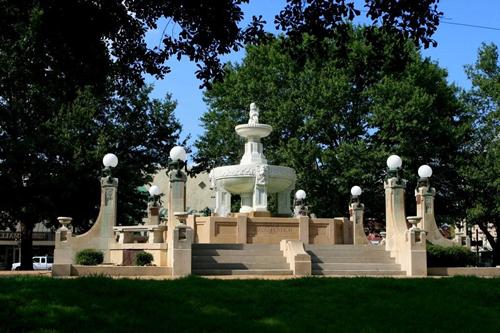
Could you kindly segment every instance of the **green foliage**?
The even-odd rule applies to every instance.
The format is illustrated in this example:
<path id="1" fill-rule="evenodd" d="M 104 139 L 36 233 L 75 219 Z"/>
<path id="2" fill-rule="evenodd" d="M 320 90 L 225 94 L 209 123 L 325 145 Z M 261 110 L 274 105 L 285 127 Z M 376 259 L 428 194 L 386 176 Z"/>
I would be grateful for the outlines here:
<path id="1" fill-rule="evenodd" d="M 497 46 L 493 44 L 483 44 L 478 51 L 478 58 L 475 64 L 466 67 L 466 72 L 472 83 L 472 89 L 462 95 L 464 101 L 474 116 L 473 133 L 471 140 L 465 143 L 463 163 L 460 164 L 459 169 L 466 193 L 464 197 L 464 206 L 466 210 L 466 219 L 468 224 L 477 224 L 485 234 L 493 248 L 495 265 L 500 264 L 500 247 L 490 228 L 499 230 L 500 226 L 500 103 L 500 63 Z"/>
<path id="2" fill-rule="evenodd" d="M 347 214 L 350 188 L 354 185 L 361 185 L 368 216 L 381 218 L 384 214 L 383 187 L 380 181 L 384 178 L 385 160 L 391 153 L 403 157 L 404 177 L 409 180 L 408 190 L 416 186 L 416 171 L 421 164 L 431 164 L 434 170 L 433 183 L 439 190 L 436 207 L 441 220 L 458 216 L 455 194 L 459 191 L 455 162 L 461 148 L 461 143 L 468 134 L 468 124 L 465 109 L 456 97 L 457 89 L 446 82 L 446 72 L 427 59 L 422 59 L 412 43 L 403 43 L 393 35 L 374 30 L 351 27 L 344 46 L 340 48 L 334 40 L 323 40 L 324 53 L 315 52 L 318 40 L 306 35 L 293 54 L 283 51 L 283 45 L 289 41 L 281 37 L 259 46 L 249 46 L 241 64 L 227 66 L 224 82 L 215 84 L 204 96 L 210 110 L 201 117 L 205 133 L 196 143 L 198 150 L 196 160 L 207 168 L 238 162 L 242 154 L 243 142 L 234 132 L 234 125 L 247 122 L 249 103 L 256 102 L 261 110 L 260 121 L 274 126 L 271 135 L 263 140 L 267 159 L 272 163 L 295 168 L 298 177 L 296 188 L 303 188 L 308 194 L 308 203 L 313 212 L 322 217 Z M 415 206 L 415 199 L 409 194 L 407 207 L 410 212 Z"/>
<path id="3" fill-rule="evenodd" d="M 427 267 L 463 267 L 468 266 L 474 264 L 475 259 L 473 254 L 470 249 L 462 246 L 450 246 L 448 247 L 436 245 L 429 243 L 427 245 Z"/>
<path id="4" fill-rule="evenodd" d="M 76 254 L 76 263 L 79 265 L 88 265 L 88 266 L 101 264 L 103 262 L 104 256 L 102 252 L 94 249 L 84 249 Z"/>
<path id="5" fill-rule="evenodd" d="M 135 257 L 135 264 L 138 266 L 144 266 L 149 265 L 152 263 L 153 259 L 153 255 L 150 253 L 143 251 L 139 252 L 138 252 Z"/>

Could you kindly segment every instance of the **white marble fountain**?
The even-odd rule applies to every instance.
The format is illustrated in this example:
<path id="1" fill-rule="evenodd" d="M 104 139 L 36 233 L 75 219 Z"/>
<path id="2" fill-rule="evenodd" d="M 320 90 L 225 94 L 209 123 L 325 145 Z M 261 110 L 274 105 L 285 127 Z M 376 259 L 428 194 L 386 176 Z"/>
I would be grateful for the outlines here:
<path id="1" fill-rule="evenodd" d="M 245 151 L 239 165 L 233 165 L 214 168 L 210 173 L 210 178 L 216 197 L 215 213 L 219 216 L 227 216 L 231 211 L 231 194 L 238 194 L 241 198 L 241 205 L 240 212 L 245 213 L 259 212 L 268 213 L 267 200 L 268 194 L 277 194 L 278 214 L 283 215 L 292 215 L 290 193 L 294 189 L 296 177 L 294 169 L 288 167 L 269 165 L 263 153 L 263 146 L 260 139 L 266 137 L 272 132 L 272 126 L 258 123 L 259 111 L 254 102 L 250 106 L 250 117 L 248 123 L 235 126 L 236 133 L 247 140 L 245 144 Z"/>

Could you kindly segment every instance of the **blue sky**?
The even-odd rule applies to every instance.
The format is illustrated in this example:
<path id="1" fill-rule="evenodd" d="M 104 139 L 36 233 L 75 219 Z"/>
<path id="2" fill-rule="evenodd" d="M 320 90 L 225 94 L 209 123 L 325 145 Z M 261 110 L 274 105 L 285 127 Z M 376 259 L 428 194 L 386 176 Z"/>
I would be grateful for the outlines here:
<path id="1" fill-rule="evenodd" d="M 433 38 L 438 42 L 438 47 L 422 50 L 423 55 L 430 58 L 448 71 L 448 80 L 464 88 L 471 87 L 464 72 L 464 65 L 475 63 L 477 51 L 482 42 L 500 44 L 500 30 L 481 29 L 457 24 L 465 24 L 492 27 L 500 29 L 500 0 L 440 0 L 439 9 L 444 13 L 444 17 Z M 200 82 L 195 77 L 196 65 L 183 58 L 180 62 L 172 59 L 169 63 L 173 71 L 160 81 L 147 76 L 147 81 L 154 84 L 153 97 L 163 98 L 166 93 L 171 93 L 173 97 L 179 103 L 175 114 L 182 124 L 184 136 L 191 134 L 190 144 L 203 132 L 199 118 L 208 109 L 202 99 L 203 91 L 199 89 Z M 262 15 L 267 22 L 266 30 L 274 31 L 273 18 L 284 6 L 285 0 L 250 0 L 250 4 L 243 5 L 246 20 L 253 15 Z M 158 45 L 161 39 L 163 26 L 160 22 L 158 31 L 153 31 L 148 34 L 147 41 L 149 45 Z M 240 61 L 244 55 L 244 51 L 224 56 L 225 61 Z"/>

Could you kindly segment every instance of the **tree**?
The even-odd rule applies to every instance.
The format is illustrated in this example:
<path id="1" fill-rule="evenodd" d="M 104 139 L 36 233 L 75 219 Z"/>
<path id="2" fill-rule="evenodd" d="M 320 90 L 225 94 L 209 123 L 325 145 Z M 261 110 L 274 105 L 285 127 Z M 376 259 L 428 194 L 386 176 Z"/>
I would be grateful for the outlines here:
<path id="1" fill-rule="evenodd" d="M 18 221 L 22 223 L 22 267 L 26 269 L 31 265 L 31 229 L 36 222 L 53 219 L 55 212 L 72 208 L 72 215 L 77 214 L 76 225 L 95 212 L 96 190 L 93 178 L 101 154 L 111 149 L 120 156 L 121 162 L 117 174 L 127 175 L 129 185 L 122 186 L 121 197 L 127 200 L 127 209 L 119 211 L 126 216 L 136 217 L 139 209 L 137 196 L 130 186 L 138 186 L 137 180 L 145 180 L 144 175 L 153 171 L 161 164 L 153 164 L 151 158 L 168 156 L 163 150 L 178 140 L 179 126 L 172 117 L 173 102 L 150 102 L 143 87 L 143 74 L 147 73 L 161 77 L 169 70 L 164 63 L 170 56 L 186 56 L 201 63 L 199 77 L 205 76 L 205 81 L 217 68 L 218 62 L 213 59 L 247 40 L 247 31 L 236 26 L 242 16 L 238 2 L 228 1 L 202 5 L 193 2 L 171 1 L 54 1 L 15 1 L 0 0 L 0 10 L 0 181 L 2 185 L 1 224 L 12 225 Z M 178 36 L 164 36 L 164 48 L 149 49 L 143 39 L 147 30 L 156 26 L 157 19 L 163 15 L 171 17 L 182 29 Z"/>
<path id="2" fill-rule="evenodd" d="M 54 207 L 61 207 L 53 188 L 64 187 L 60 190 L 70 208 L 75 194 L 84 192 L 75 180 L 84 178 L 78 171 L 91 172 L 84 167 L 76 168 L 75 163 L 79 162 L 91 168 L 99 152 L 110 143 L 103 134 L 98 144 L 88 139 L 104 128 L 117 145 L 115 151 L 122 148 L 132 160 L 143 158 L 142 145 L 131 146 L 138 151 L 129 151 L 119 143 L 129 140 L 136 144 L 129 131 L 136 130 L 139 116 L 127 109 L 135 101 L 140 101 L 139 110 L 154 110 L 158 104 L 146 102 L 142 94 L 144 72 L 162 78 L 169 70 L 167 59 L 186 57 L 198 63 L 197 76 L 205 87 L 221 78 L 223 72 L 219 56 L 263 39 L 263 21 L 255 16 L 247 28 L 237 26 L 243 18 L 241 6 L 246 0 L 231 0 L 203 2 L 181 0 L 71 1 L 44 0 L 40 1 L 20 1 L 0 0 L 0 180 L 4 202 L 1 210 L 2 222 L 11 224 L 19 220 L 22 224 L 22 268 L 28 268 L 31 262 L 31 229 L 34 223 L 53 218 Z M 422 8 L 407 3 L 402 6 L 395 5 L 396 0 L 388 2 L 389 6 L 374 0 L 366 1 L 370 9 L 368 14 L 376 21 L 382 18 L 382 26 L 392 26 L 398 31 L 417 37 L 431 35 L 437 22 L 434 1 L 426 1 Z M 292 32 L 298 27 L 312 25 L 315 17 L 337 22 L 345 16 L 342 9 L 351 6 L 343 1 L 336 1 L 337 13 L 320 2 L 307 1 L 305 16 L 306 20 L 300 22 L 293 19 L 297 9 L 302 7 L 302 1 L 289 0 L 288 5 L 277 20 L 283 29 Z M 149 48 L 145 42 L 145 34 L 150 29 L 156 28 L 160 17 L 168 18 L 164 31 L 173 31 L 168 24 L 178 27 L 178 33 L 163 34 L 161 46 Z M 81 214 L 86 215 L 94 208 L 89 199 L 83 199 Z M 59 121 L 68 128 L 69 133 L 58 132 Z M 133 172 L 140 174 L 152 169 L 144 166 Z M 115 132 L 106 121 L 112 124 L 123 121 Z M 170 138 L 161 144 L 162 149 L 170 145 Z M 81 147 L 69 147 L 75 142 L 81 143 Z M 136 160 L 130 166 L 138 166 L 142 161 Z"/>
<path id="3" fill-rule="evenodd" d="M 351 28 L 345 45 L 339 48 L 334 41 L 324 40 L 325 55 L 308 52 L 309 45 L 318 43 L 314 37 L 306 36 L 293 54 L 303 54 L 304 58 L 298 59 L 282 51 L 286 38 L 278 38 L 265 45 L 248 47 L 246 56 L 240 64 L 227 66 L 225 82 L 214 84 L 213 89 L 205 94 L 209 110 L 201 119 L 206 133 L 195 143 L 198 149 L 197 160 L 206 168 L 231 163 L 238 163 L 242 152 L 242 142 L 234 132 L 234 125 L 246 122 L 248 105 L 255 101 L 261 108 L 261 121 L 272 125 L 274 129 L 270 136 L 264 140 L 266 156 L 270 162 L 295 168 L 298 178 L 297 187 L 306 190 L 313 210 L 318 216 L 331 216 L 335 214 L 346 214 L 350 187 L 359 184 L 364 190 L 363 198 L 370 216 L 382 217 L 384 212 L 382 183 L 386 158 L 392 153 L 399 153 L 404 161 L 405 177 L 410 180 L 409 191 L 416 185 L 416 171 L 421 163 L 430 163 L 435 169 L 435 179 L 437 187 L 446 185 L 450 195 L 438 197 L 439 206 L 449 208 L 454 204 L 452 193 L 457 191 L 457 174 L 453 170 L 454 159 L 467 132 L 466 113 L 456 97 L 457 89 L 446 83 L 446 72 L 428 60 L 422 59 L 412 43 L 400 44 L 399 38 L 381 31 L 373 31 L 370 40 L 366 36 L 364 28 Z M 451 217 L 457 212 L 443 209 L 441 212 Z M 414 197 L 410 194 L 407 201 L 414 205 Z"/>
<path id="4" fill-rule="evenodd" d="M 497 46 L 493 44 L 483 44 L 478 51 L 478 58 L 475 64 L 466 66 L 466 72 L 472 83 L 472 88 L 463 97 L 473 113 L 475 121 L 473 125 L 474 135 L 466 145 L 466 153 L 460 168 L 460 173 L 463 178 L 464 189 L 468 195 L 464 196 L 467 223 L 471 225 L 477 224 L 486 236 L 493 249 L 494 265 L 500 264 L 500 245 L 498 239 L 492 234 L 491 227 L 498 232 L 500 225 L 500 138 L 499 130 L 500 126 L 500 65 Z"/>

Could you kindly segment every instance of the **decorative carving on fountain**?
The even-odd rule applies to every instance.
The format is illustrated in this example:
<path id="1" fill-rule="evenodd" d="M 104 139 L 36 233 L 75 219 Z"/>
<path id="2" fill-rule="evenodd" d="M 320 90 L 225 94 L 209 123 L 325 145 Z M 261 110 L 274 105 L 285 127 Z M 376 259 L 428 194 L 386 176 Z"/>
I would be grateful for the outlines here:
<path id="1" fill-rule="evenodd" d="M 256 170 L 255 168 L 256 180 L 256 184 L 258 185 L 265 186 L 267 182 L 268 165 L 257 165 Z"/>

